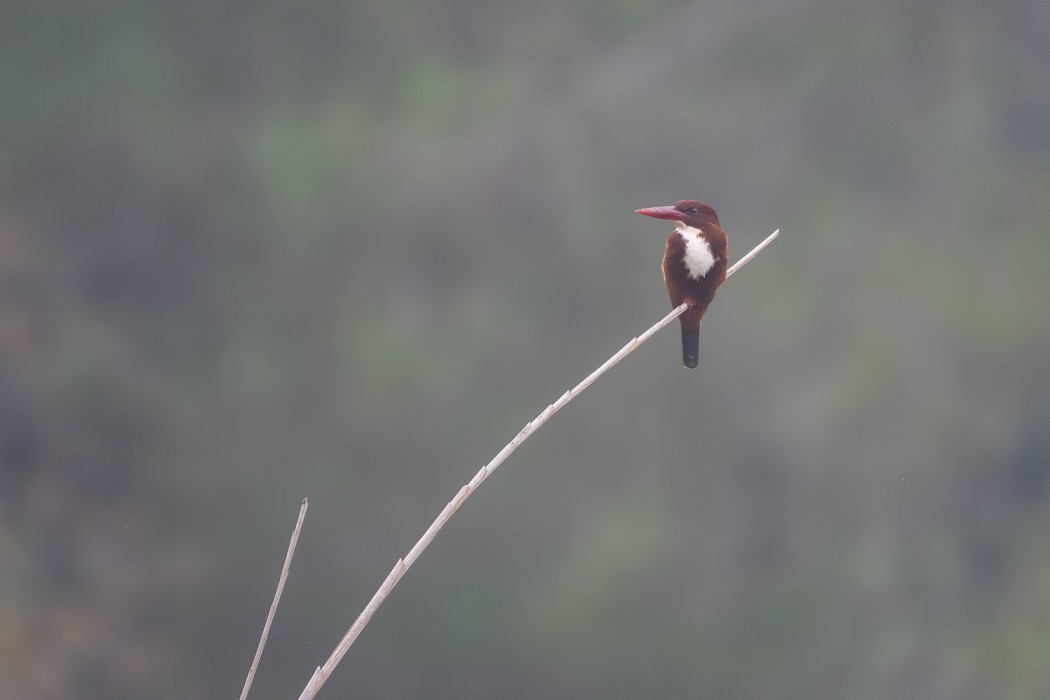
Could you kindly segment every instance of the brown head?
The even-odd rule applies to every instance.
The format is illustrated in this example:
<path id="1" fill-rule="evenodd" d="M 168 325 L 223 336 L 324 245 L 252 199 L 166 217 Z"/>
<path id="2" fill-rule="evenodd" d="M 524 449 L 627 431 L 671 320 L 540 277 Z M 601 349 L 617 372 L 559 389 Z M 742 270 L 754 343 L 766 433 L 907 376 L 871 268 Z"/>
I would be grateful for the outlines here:
<path id="1" fill-rule="evenodd" d="M 694 228 L 703 229 L 705 224 L 714 223 L 720 227 L 717 214 L 712 207 L 702 202 L 694 200 L 681 200 L 671 206 L 645 208 L 636 210 L 636 213 L 656 218 L 679 221 L 686 225 Z"/>

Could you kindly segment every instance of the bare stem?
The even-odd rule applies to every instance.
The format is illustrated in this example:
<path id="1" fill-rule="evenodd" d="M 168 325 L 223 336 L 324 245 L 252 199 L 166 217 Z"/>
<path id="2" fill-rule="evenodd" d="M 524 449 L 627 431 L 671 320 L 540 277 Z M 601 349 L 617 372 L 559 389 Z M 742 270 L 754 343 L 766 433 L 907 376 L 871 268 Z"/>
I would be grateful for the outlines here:
<path id="1" fill-rule="evenodd" d="M 446 523 L 478 486 L 501 465 L 511 453 L 554 414 L 582 392 L 601 376 L 687 309 L 688 305 L 683 303 L 639 336 L 633 339 L 577 385 L 544 410 L 524 428 L 454 496 L 404 558 L 399 559 L 379 588 L 338 644 L 323 666 L 317 668 L 301 694 L 299 700 L 310 700 L 314 697 L 379 607 L 406 572 L 431 543 Z M 779 228 L 726 271 L 727 279 L 751 260 L 779 235 Z"/>
<path id="2" fill-rule="evenodd" d="M 261 658 L 268 636 L 289 572 L 292 559 L 301 531 L 308 505 L 308 499 L 304 497 L 290 541 L 275 594 L 265 622 L 257 649 L 240 695 L 240 700 L 245 700 L 249 692 Z"/>

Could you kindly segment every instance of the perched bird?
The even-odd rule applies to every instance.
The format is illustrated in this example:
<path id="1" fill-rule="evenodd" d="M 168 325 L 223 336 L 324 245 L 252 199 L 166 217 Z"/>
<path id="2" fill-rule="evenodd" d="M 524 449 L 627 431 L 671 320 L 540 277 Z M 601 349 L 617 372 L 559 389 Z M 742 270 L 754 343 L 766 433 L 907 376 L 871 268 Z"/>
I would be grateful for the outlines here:
<path id="1" fill-rule="evenodd" d="M 685 302 L 691 306 L 679 317 L 681 328 L 683 360 L 684 367 L 692 369 L 698 366 L 699 336 L 701 320 L 718 287 L 725 281 L 728 253 L 727 236 L 721 228 L 716 212 L 707 204 L 693 200 L 682 200 L 671 206 L 637 209 L 636 213 L 656 218 L 676 221 L 676 229 L 668 236 L 662 266 L 663 275 L 672 306 L 676 307 Z"/>

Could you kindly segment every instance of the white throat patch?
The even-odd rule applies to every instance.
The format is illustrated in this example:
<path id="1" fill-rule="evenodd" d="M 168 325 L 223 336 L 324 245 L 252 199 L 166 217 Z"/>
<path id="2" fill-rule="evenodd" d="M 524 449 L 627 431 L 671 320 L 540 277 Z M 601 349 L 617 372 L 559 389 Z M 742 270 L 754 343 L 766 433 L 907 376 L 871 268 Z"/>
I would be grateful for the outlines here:
<path id="1" fill-rule="evenodd" d="M 714 266 L 715 260 L 709 244 L 702 236 L 702 231 L 679 222 L 676 226 L 677 231 L 686 243 L 684 260 L 689 276 L 694 279 L 702 277 Z"/>

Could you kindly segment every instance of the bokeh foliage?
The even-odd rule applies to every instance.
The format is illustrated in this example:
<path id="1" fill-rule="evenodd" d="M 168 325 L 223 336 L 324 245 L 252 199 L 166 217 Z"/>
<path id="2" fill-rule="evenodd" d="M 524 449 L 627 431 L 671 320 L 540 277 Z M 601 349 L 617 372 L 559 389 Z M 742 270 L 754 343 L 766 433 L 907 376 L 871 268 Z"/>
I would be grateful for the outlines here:
<path id="1" fill-rule="evenodd" d="M 737 256 L 778 226 L 784 237 L 725 287 L 706 319 L 700 370 L 680 370 L 674 329 L 661 335 L 543 428 L 454 520 L 381 611 L 325 690 L 333 696 L 648 695 L 775 697 L 1037 697 L 1050 691 L 1050 235 L 1050 17 L 1037 0 L 861 4 L 810 0 L 702 3 L 643 1 L 208 3 L 5 3 L 0 12 L 0 550 L 0 674 L 11 697 L 231 696 L 241 686 L 301 497 L 313 506 L 253 696 L 294 697 L 392 565 L 460 486 L 537 412 L 667 310 L 658 265 L 665 230 L 630 210 L 696 196 L 716 206 Z"/>

